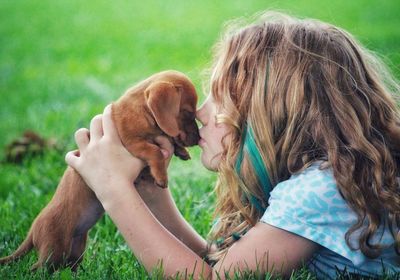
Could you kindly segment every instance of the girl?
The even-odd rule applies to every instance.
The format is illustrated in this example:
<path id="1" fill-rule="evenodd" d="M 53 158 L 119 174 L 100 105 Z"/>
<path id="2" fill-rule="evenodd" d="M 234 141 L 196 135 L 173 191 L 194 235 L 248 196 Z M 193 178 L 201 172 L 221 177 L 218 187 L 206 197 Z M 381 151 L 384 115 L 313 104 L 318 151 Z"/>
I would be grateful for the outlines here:
<path id="1" fill-rule="evenodd" d="M 161 189 L 146 183 L 131 187 L 144 165 L 142 161 L 130 155 L 122 145 L 110 117 L 110 106 L 106 107 L 104 113 L 92 119 L 89 130 L 81 129 L 76 132 L 76 141 L 81 154 L 70 152 L 66 155 L 66 162 L 77 170 L 95 193 L 136 256 L 150 272 L 161 260 L 165 276 L 172 276 L 179 272 L 193 273 L 194 278 L 214 278 L 233 274 L 237 269 L 271 273 L 289 276 L 293 270 L 305 264 L 321 278 L 334 278 L 337 272 L 346 272 L 375 276 L 400 270 L 400 185 L 400 117 L 393 95 L 399 93 L 399 87 L 382 65 L 348 33 L 334 26 L 314 20 L 301 20 L 280 14 L 267 12 L 252 24 L 231 28 L 217 45 L 211 77 L 210 94 L 197 113 L 197 119 L 201 124 L 199 145 L 202 150 L 201 161 L 207 169 L 218 172 L 216 213 L 218 220 L 211 232 L 212 246 L 199 236 L 179 213 L 168 189 Z M 158 138 L 158 142 L 168 164 L 173 151 L 171 144 L 164 138 Z"/>

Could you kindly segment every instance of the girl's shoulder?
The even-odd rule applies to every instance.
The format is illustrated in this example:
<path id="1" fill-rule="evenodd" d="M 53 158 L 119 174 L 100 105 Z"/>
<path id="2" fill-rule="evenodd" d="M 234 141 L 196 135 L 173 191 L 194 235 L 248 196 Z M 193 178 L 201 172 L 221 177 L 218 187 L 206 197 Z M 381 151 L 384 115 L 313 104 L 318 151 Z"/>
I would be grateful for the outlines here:
<path id="1" fill-rule="evenodd" d="M 331 169 L 321 169 L 321 162 L 316 162 L 301 172 L 294 174 L 288 179 L 276 185 L 271 192 L 268 202 L 268 206 L 263 218 L 270 217 L 280 217 L 279 221 L 285 222 L 284 216 L 288 221 L 295 222 L 299 224 L 317 227 L 323 224 L 325 230 L 327 225 L 336 226 L 340 223 L 342 227 L 350 227 L 357 219 L 357 217 L 347 204 L 341 195 Z"/>
<path id="2" fill-rule="evenodd" d="M 345 239 L 346 233 L 351 226 L 357 222 L 357 215 L 348 205 L 342 196 L 337 185 L 331 169 L 321 169 L 321 162 L 317 162 L 312 165 L 303 171 L 293 175 L 287 180 L 277 184 L 271 192 L 267 209 L 261 219 L 261 221 L 274 226 L 304 237 L 315 242 L 350 261 L 356 266 L 361 266 L 366 263 L 366 257 L 358 250 L 354 250 L 350 249 Z M 389 232 L 382 229 L 385 234 L 378 234 L 374 240 L 385 243 L 391 240 Z M 350 237 L 349 242 L 357 249 L 359 234 L 358 232 Z"/>
<path id="3" fill-rule="evenodd" d="M 320 210 L 321 207 L 326 207 L 336 205 L 342 207 L 344 202 L 337 187 L 337 185 L 331 169 L 322 169 L 321 166 L 322 162 L 320 161 L 312 164 L 312 165 L 301 172 L 292 175 L 289 179 L 279 183 L 275 186 L 270 195 L 270 201 L 285 203 L 300 204 L 305 207 Z"/>
<path id="4" fill-rule="evenodd" d="M 261 221 L 302 236 L 319 244 L 350 259 L 351 252 L 348 248 L 344 239 L 345 234 L 349 227 L 357 221 L 357 217 L 347 204 L 340 194 L 331 169 L 320 169 L 321 162 L 317 162 L 312 165 L 303 171 L 293 175 L 287 180 L 280 183 L 275 186 L 270 195 L 268 207 L 261 219 Z"/>

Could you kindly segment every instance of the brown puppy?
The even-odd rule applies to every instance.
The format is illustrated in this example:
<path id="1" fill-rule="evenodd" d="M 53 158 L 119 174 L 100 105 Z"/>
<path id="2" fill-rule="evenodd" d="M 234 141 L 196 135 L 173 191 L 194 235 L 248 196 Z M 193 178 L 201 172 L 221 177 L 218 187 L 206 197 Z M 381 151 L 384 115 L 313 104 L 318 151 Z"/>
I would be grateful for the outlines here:
<path id="1" fill-rule="evenodd" d="M 199 139 L 198 128 L 195 121 L 195 114 L 197 99 L 195 88 L 188 78 L 182 73 L 175 71 L 165 71 L 152 76 L 130 89 L 118 100 L 112 105 L 112 116 L 123 144 L 129 150 L 131 154 L 145 161 L 149 168 L 145 168 L 141 174 L 140 179 L 152 180 L 161 187 L 167 187 L 167 175 L 161 150 L 154 142 L 155 137 L 160 135 L 167 136 L 175 146 L 175 155 L 184 160 L 191 158 L 184 147 L 196 145 Z M 93 226 L 102 215 L 104 210 L 94 194 L 75 170 L 68 166 L 52 199 L 34 221 L 26 238 L 16 251 L 12 255 L 0 259 L 0 264 L 12 261 L 24 255 L 34 247 L 38 250 L 39 260 L 32 266 L 32 270 L 47 264 L 53 269 L 69 265 L 74 271 L 81 261 L 85 250 L 88 230 Z"/>

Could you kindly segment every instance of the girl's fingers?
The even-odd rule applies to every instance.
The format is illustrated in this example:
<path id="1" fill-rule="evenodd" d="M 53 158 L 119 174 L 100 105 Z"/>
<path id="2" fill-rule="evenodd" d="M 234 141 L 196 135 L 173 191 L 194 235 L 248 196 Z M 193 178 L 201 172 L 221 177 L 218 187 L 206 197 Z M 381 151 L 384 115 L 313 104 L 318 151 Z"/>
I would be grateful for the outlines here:
<path id="1" fill-rule="evenodd" d="M 98 115 L 97 115 L 91 120 L 90 127 L 90 140 L 94 140 L 95 141 L 100 139 L 103 135 L 103 134 L 102 115 L 100 114 Z"/>
<path id="2" fill-rule="evenodd" d="M 79 156 L 79 151 L 77 150 L 73 151 L 71 151 L 66 154 L 65 159 L 66 163 L 70 166 L 75 169 L 76 167 Z"/>
<path id="3" fill-rule="evenodd" d="M 174 150 L 174 148 L 170 140 L 168 140 L 168 138 L 164 136 L 158 136 L 155 138 L 155 142 L 159 145 L 162 150 L 164 157 L 168 157 L 171 156 Z"/>
<path id="4" fill-rule="evenodd" d="M 166 160 L 170 155 L 170 152 L 168 150 L 162 149 L 161 150 L 161 151 L 163 155 L 163 156 Z"/>
<path id="5" fill-rule="evenodd" d="M 113 121 L 112 116 L 112 105 L 110 104 L 106 106 L 103 113 L 102 124 L 104 132 L 104 135 L 114 140 L 120 140 L 117 129 L 116 128 Z"/>
<path id="6" fill-rule="evenodd" d="M 75 133 L 75 141 L 77 145 L 79 150 L 83 150 L 86 149 L 87 145 L 89 144 L 90 138 L 90 133 L 88 129 L 84 128 L 79 128 Z"/>

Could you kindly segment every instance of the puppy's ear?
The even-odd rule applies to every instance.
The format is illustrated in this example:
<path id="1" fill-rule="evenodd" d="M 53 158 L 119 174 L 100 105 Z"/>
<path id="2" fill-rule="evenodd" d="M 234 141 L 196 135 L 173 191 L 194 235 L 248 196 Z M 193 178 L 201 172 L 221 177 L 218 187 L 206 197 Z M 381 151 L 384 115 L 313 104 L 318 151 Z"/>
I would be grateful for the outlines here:
<path id="1" fill-rule="evenodd" d="M 145 96 L 147 101 L 147 105 L 152 113 L 159 127 L 168 135 L 172 137 L 176 137 L 179 133 L 179 127 L 177 121 L 179 113 L 181 95 L 180 93 L 173 84 L 166 82 L 153 82 L 145 91 Z"/>

